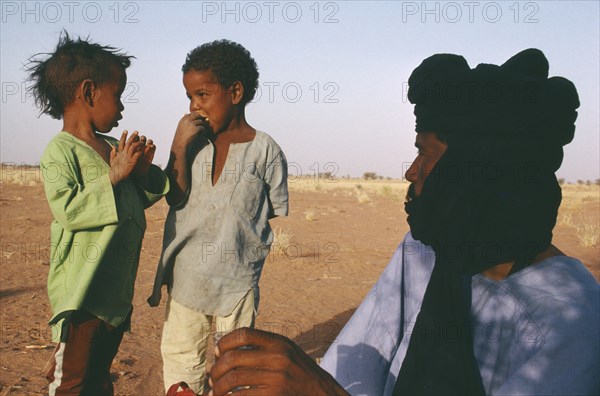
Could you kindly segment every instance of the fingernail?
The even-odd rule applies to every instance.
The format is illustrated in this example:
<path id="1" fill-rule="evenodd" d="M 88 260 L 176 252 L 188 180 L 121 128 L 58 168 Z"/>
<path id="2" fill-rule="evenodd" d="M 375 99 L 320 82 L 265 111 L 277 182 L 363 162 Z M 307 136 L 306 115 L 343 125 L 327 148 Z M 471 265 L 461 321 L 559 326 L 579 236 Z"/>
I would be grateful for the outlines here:
<path id="1" fill-rule="evenodd" d="M 208 383 L 211 388 L 213 387 L 213 385 L 212 380 L 209 376 Z"/>
<path id="2" fill-rule="evenodd" d="M 214 353 L 216 357 L 220 357 L 220 352 L 218 346 L 216 346 L 214 352 Z"/>
<path id="3" fill-rule="evenodd" d="M 208 394 L 208 396 L 213 396 L 213 392 L 211 389 Z"/>

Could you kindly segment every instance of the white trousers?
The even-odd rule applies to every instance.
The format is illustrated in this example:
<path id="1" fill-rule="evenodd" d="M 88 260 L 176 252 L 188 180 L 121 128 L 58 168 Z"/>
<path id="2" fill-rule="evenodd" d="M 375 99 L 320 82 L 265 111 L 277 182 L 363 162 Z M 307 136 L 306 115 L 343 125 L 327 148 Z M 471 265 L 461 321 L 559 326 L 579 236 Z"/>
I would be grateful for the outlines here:
<path id="1" fill-rule="evenodd" d="M 238 304 L 230 315 L 226 317 L 210 316 L 187 308 L 179 304 L 169 296 L 166 309 L 166 316 L 163 329 L 161 343 L 161 351 L 163 362 L 163 375 L 165 391 L 173 384 L 184 380 L 196 394 L 202 394 L 204 390 L 206 355 L 209 334 L 213 334 L 218 336 L 242 327 L 254 327 L 256 313 L 254 303 L 254 292 L 252 288 Z M 214 333 L 212 329 L 213 321 L 215 326 Z"/>

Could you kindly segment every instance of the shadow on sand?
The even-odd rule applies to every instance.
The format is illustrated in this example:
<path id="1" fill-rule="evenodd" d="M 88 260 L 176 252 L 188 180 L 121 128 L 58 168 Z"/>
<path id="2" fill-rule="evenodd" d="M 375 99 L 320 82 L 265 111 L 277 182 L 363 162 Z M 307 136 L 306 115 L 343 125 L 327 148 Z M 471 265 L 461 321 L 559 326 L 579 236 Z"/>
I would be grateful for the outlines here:
<path id="1" fill-rule="evenodd" d="M 308 354 L 314 358 L 319 358 L 323 356 L 329 347 L 335 340 L 337 336 L 354 312 L 356 308 L 353 308 L 338 314 L 332 318 L 324 322 L 314 325 L 312 329 L 300 334 L 292 340 L 297 344 Z"/>

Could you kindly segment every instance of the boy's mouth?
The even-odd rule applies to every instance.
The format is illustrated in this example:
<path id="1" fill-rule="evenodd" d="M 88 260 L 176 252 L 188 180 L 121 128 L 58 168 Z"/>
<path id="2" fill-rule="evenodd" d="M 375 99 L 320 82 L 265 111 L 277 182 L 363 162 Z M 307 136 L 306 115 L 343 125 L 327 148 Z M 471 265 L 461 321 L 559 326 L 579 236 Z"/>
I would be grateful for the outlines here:
<path id="1" fill-rule="evenodd" d="M 200 110 L 196 110 L 196 113 L 201 116 L 204 120 L 206 122 L 210 121 L 209 120 L 208 116 L 207 116 Z"/>

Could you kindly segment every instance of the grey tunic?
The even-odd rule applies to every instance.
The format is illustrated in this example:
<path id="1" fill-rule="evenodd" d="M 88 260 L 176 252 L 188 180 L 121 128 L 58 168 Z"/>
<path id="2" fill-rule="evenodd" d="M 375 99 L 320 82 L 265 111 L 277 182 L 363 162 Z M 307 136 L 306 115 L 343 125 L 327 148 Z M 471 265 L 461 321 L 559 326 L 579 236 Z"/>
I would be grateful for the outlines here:
<path id="1" fill-rule="evenodd" d="M 214 146 L 208 141 L 195 157 L 191 166 L 191 186 L 186 199 L 180 206 L 171 208 L 166 219 L 163 242 L 163 249 L 154 283 L 153 293 L 149 300 L 150 305 L 158 305 L 161 297 L 161 286 L 166 283 L 173 299 L 183 306 L 209 315 L 228 316 L 250 289 L 254 289 L 258 307 L 258 283 L 265 260 L 273 240 L 273 234 L 268 219 L 277 216 L 286 216 L 288 211 L 287 168 L 286 158 L 277 143 L 267 134 L 258 130 L 252 142 L 231 144 L 223 170 L 216 184 L 212 186 L 212 169 Z"/>

